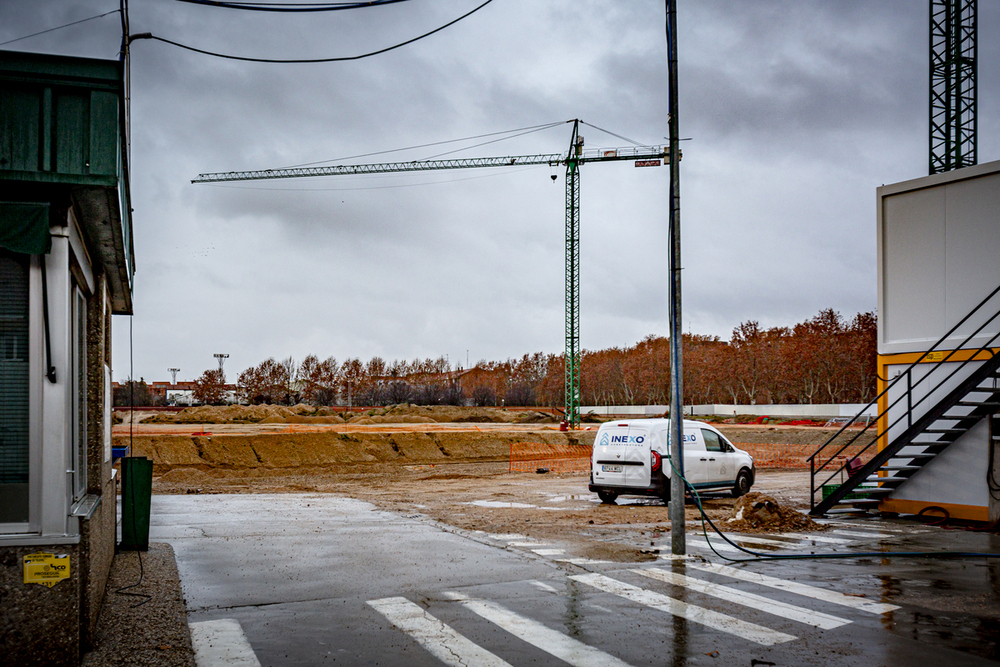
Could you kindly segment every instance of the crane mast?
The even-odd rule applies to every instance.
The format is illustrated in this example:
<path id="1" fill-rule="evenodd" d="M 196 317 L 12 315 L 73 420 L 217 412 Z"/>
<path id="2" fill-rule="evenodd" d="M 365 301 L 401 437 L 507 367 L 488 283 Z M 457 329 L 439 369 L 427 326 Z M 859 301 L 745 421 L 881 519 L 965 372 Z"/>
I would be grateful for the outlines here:
<path id="1" fill-rule="evenodd" d="M 564 154 L 546 154 L 407 161 L 380 163 L 204 173 L 193 179 L 191 183 L 207 183 L 326 176 L 378 174 L 458 169 L 542 165 L 555 166 L 566 165 L 565 274 L 565 316 L 564 399 L 565 419 L 570 428 L 579 426 L 580 390 L 579 301 L 580 179 L 579 169 L 582 164 L 593 162 L 633 161 L 639 166 L 657 166 L 668 163 L 668 153 L 662 146 L 585 150 L 583 137 L 579 135 L 579 120 L 574 120 L 569 150 Z"/>

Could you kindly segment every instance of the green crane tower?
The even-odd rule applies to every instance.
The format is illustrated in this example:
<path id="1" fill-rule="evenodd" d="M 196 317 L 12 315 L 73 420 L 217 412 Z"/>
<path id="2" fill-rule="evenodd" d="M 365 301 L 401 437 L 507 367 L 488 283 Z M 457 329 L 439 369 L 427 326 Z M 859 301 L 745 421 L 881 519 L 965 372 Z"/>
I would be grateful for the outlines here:
<path id="1" fill-rule="evenodd" d="M 565 420 L 571 428 L 578 427 L 580 419 L 579 275 L 580 265 L 579 243 L 580 239 L 580 166 L 590 162 L 634 161 L 637 166 L 657 166 L 667 163 L 668 154 L 662 146 L 608 149 L 584 151 L 584 138 L 579 134 L 580 120 L 573 121 L 573 129 L 569 149 L 565 154 L 546 154 L 415 161 L 225 172 L 200 174 L 192 183 L 208 183 L 326 176 L 375 174 L 492 167 L 510 167 L 534 165 L 566 166 L 565 261 L 565 309 L 564 400 Z"/>

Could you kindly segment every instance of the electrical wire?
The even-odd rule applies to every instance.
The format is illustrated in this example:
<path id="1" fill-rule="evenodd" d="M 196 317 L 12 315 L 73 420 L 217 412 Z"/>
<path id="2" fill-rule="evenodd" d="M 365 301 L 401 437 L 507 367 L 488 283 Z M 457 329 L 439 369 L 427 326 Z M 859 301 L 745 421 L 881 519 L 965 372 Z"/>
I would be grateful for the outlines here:
<path id="1" fill-rule="evenodd" d="M 633 144 L 637 146 L 647 146 L 651 144 L 644 144 L 640 143 L 628 138 L 605 129 L 599 127 L 581 120 L 580 123 L 587 126 L 605 133 Z"/>
<path id="2" fill-rule="evenodd" d="M 129 356 L 130 380 L 129 385 L 130 389 L 129 434 L 129 453 L 131 457 L 133 442 L 134 410 L 135 398 L 133 339 L 133 315 L 129 315 Z M 144 568 L 141 553 L 136 544 L 136 550 L 139 566 L 139 579 L 135 583 L 123 586 L 114 591 L 118 595 L 145 598 L 141 601 L 129 607 L 133 608 L 138 607 L 150 601 L 153 596 L 148 594 L 128 591 L 141 585 L 144 577 Z M 135 484 L 131 482 L 128 486 L 129 498 L 133 507 L 135 506 Z M 130 515 L 132 526 L 133 539 L 137 535 L 134 510 Z M 124 463 L 122 469 L 124 473 Z"/>
<path id="3" fill-rule="evenodd" d="M 545 124 L 489 133 L 456 139 L 434 142 L 395 149 L 379 151 L 375 152 L 293 165 L 282 167 L 282 169 L 288 169 L 319 165 L 334 162 L 338 162 L 418 149 L 490 137 L 499 135 L 538 129 L 547 129 L 567 123 L 572 121 L 560 121 Z"/>
<path id="4" fill-rule="evenodd" d="M 279 12 L 323 12 L 366 8 L 409 1 L 407 0 L 371 0 L 367 2 L 302 3 L 250 2 L 230 2 L 219 0 L 176 0 L 182 2 L 220 8 L 254 11 Z"/>
<path id="5" fill-rule="evenodd" d="M 509 136 L 496 139 L 442 153 L 425 158 L 423 159 L 429 160 L 438 158 L 471 149 L 495 143 L 509 139 L 529 134 L 553 127 L 565 123 L 556 123 L 546 126 L 541 126 L 536 129 L 529 129 L 523 132 Z M 573 121 L 566 121 L 567 123 Z"/>
<path id="6" fill-rule="evenodd" d="M 140 33 L 129 37 L 129 42 L 140 39 L 151 39 L 204 55 L 246 62 L 289 64 L 322 63 L 352 61 L 379 55 L 394 50 L 421 40 L 443 30 L 473 14 L 492 2 L 494 0 L 487 0 L 461 16 L 433 30 L 395 45 L 367 53 L 351 56 L 315 59 L 270 59 L 239 56 L 219 53 L 193 47 L 147 33 Z"/>
<path id="7" fill-rule="evenodd" d="M 708 516 L 702 505 L 700 495 L 685 477 L 678 472 L 672 460 L 668 458 L 669 464 L 675 475 L 680 478 L 690 493 L 700 512 L 702 524 L 702 533 L 706 542 L 715 555 L 727 561 L 740 563 L 749 562 L 788 560 L 826 560 L 856 558 L 913 557 L 936 558 L 1000 558 L 1000 553 L 966 552 L 947 551 L 917 552 L 860 552 L 796 554 L 773 554 L 757 552 L 739 545 L 725 535 Z M 731 558 L 720 553 L 712 544 L 709 538 L 706 523 L 726 542 L 734 548 L 753 557 L 750 558 Z"/>
<path id="8" fill-rule="evenodd" d="M 0 42 L 0 46 L 2 46 L 26 39 L 69 27 L 100 18 L 116 13 L 120 11 L 116 9 L 108 12 L 58 26 L 6 41 Z"/>

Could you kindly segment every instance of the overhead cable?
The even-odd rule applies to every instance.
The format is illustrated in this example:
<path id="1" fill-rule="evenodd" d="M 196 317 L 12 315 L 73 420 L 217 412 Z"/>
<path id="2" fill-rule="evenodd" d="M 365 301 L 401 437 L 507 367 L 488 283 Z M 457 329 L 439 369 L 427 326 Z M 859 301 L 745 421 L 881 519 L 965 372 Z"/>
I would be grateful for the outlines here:
<path id="1" fill-rule="evenodd" d="M 256 2 L 232 2 L 221 0 L 177 0 L 177 1 L 220 8 L 253 11 L 282 12 L 323 12 L 366 8 L 409 1 L 407 0 L 371 0 L 367 2 L 334 2 L 298 3 Z"/>
<path id="2" fill-rule="evenodd" d="M 599 127 L 581 120 L 580 123 L 605 133 L 633 144 L 639 146 L 645 145 L 623 136 Z"/>
<path id="3" fill-rule="evenodd" d="M 456 139 L 440 141 L 394 149 L 380 151 L 306 163 L 291 165 L 283 168 L 295 168 L 312 166 L 334 162 L 341 162 L 349 160 L 425 148 L 494 136 L 525 132 L 551 128 L 571 121 L 560 121 L 546 124 L 525 127 Z"/>
<path id="4" fill-rule="evenodd" d="M 152 39 L 176 46 L 180 48 L 205 55 L 240 61 L 252 62 L 286 64 L 322 63 L 358 60 L 388 52 L 410 44 L 432 35 L 451 26 L 481 9 L 494 0 L 487 0 L 468 12 L 449 22 L 433 30 L 395 45 L 367 53 L 352 56 L 316 59 L 275 59 L 255 58 L 218 53 L 196 48 L 156 36 L 151 33 L 142 33 L 130 36 L 130 41 L 141 39 Z"/>
<path id="5" fill-rule="evenodd" d="M 2 46 L 26 39 L 44 34 L 100 18 L 119 12 L 121 10 L 117 9 L 102 14 L 93 16 L 66 24 L 51 28 L 27 35 L 2 42 L 0 42 L 0 46 Z"/>
<path id="6" fill-rule="evenodd" d="M 547 129 L 564 124 L 563 122 L 559 122 L 533 128 L 526 128 L 518 133 L 468 146 L 431 156 L 425 159 L 429 160 L 438 158 L 460 152 L 470 149 L 487 145 Z"/>

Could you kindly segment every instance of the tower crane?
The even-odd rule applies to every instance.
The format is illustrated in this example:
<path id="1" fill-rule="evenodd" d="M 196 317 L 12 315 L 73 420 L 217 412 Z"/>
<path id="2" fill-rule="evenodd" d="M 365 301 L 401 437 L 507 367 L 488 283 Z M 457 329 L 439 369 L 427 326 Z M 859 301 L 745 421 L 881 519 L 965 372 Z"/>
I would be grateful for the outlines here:
<path id="1" fill-rule="evenodd" d="M 590 150 L 584 150 L 584 139 L 579 133 L 580 120 L 573 121 L 573 128 L 569 148 L 566 153 L 408 161 L 368 164 L 356 164 L 211 173 L 200 174 L 192 183 L 207 183 L 326 176 L 374 174 L 493 167 L 512 167 L 533 165 L 566 166 L 565 215 L 565 311 L 564 394 L 565 420 L 572 429 L 579 425 L 580 389 L 579 300 L 580 181 L 579 168 L 585 163 L 633 160 L 637 166 L 658 166 L 668 163 L 669 152 L 661 146 Z"/>

